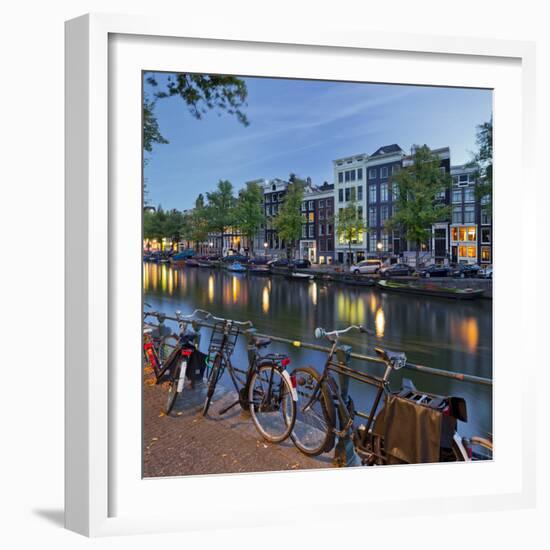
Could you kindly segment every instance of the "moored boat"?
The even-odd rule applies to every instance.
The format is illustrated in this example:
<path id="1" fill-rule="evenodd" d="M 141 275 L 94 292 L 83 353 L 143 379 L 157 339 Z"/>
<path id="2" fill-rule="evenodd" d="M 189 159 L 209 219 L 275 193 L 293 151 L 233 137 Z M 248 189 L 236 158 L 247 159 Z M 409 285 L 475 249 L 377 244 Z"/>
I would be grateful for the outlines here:
<path id="1" fill-rule="evenodd" d="M 262 276 L 266 275 L 270 275 L 271 271 L 269 267 L 265 265 L 250 265 L 248 268 L 248 272 L 253 275 L 258 275 Z"/>
<path id="2" fill-rule="evenodd" d="M 289 280 L 307 282 L 313 280 L 313 275 L 306 273 L 292 272 L 284 276 Z"/>
<path id="3" fill-rule="evenodd" d="M 227 266 L 227 270 L 234 272 L 244 272 L 246 271 L 246 267 L 242 265 L 242 264 L 238 262 L 233 262 L 235 263 L 230 264 Z"/>
<path id="4" fill-rule="evenodd" d="M 387 280 L 381 280 L 376 283 L 380 288 L 388 291 L 401 293 L 421 295 L 462 300 L 469 300 L 481 297 L 484 293 L 484 289 L 477 289 L 467 288 L 463 289 L 452 287 L 447 287 L 440 285 L 431 283 L 425 284 L 421 284 L 414 282 L 399 282 Z"/>
<path id="5" fill-rule="evenodd" d="M 185 266 L 188 267 L 198 267 L 199 263 L 197 260 L 190 258 L 185 261 Z"/>

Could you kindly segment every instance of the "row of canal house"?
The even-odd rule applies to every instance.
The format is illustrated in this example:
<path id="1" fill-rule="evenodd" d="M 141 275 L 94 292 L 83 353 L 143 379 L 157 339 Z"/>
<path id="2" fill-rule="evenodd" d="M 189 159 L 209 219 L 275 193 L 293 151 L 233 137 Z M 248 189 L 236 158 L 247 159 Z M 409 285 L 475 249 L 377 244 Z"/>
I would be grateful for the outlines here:
<path id="1" fill-rule="evenodd" d="M 385 223 L 392 216 L 398 189 L 392 178 L 400 170 L 412 164 L 414 149 L 408 155 L 397 143 L 378 148 L 372 155 L 360 154 L 333 160 L 335 206 L 337 213 L 351 201 L 356 202 L 359 216 L 363 216 L 370 231 L 358 235 L 356 241 L 351 243 L 351 259 L 348 243 L 336 239 L 334 260 L 339 263 L 356 262 L 369 258 L 400 260 L 413 264 L 416 260 L 416 245 L 408 241 L 397 231 L 387 231 Z M 469 165 L 451 166 L 450 151 L 448 147 L 431 150 L 440 159 L 440 172 L 451 175 L 452 184 L 448 189 L 442 190 L 437 199 L 443 204 L 451 206 L 451 216 L 432 225 L 430 239 L 421 246 L 420 259 L 421 263 L 474 263 L 485 265 L 492 263 L 492 224 L 490 204 L 486 198 L 479 198 L 476 193 L 477 169 Z"/>
<path id="2" fill-rule="evenodd" d="M 399 231 L 387 231 L 385 223 L 393 214 L 397 190 L 392 178 L 398 171 L 412 163 L 414 150 L 408 155 L 397 143 L 378 148 L 371 156 L 365 153 L 333 160 L 333 184 L 313 185 L 308 178 L 301 208 L 304 222 L 297 252 L 298 256 L 320 264 L 356 262 L 373 257 L 403 261 L 414 264 L 416 257 L 416 244 L 408 242 Z M 451 219 L 443 219 L 431 226 L 431 238 L 421 246 L 420 259 L 422 263 L 439 263 L 458 262 L 485 264 L 492 264 L 492 225 L 490 205 L 476 194 L 476 168 L 468 165 L 452 166 L 449 147 L 431 150 L 440 158 L 440 171 L 451 176 L 452 184 L 448 189 L 443 190 L 438 198 L 442 203 L 451 207 Z M 266 222 L 255 241 L 254 248 L 270 256 L 281 257 L 285 255 L 285 245 L 273 227 L 273 221 L 282 205 L 288 184 L 284 179 L 256 180 L 264 187 L 264 207 Z M 360 233 L 351 244 L 351 258 L 348 243 L 338 239 L 334 219 L 351 200 L 357 205 L 358 215 L 364 218 L 369 228 L 368 232 Z"/>

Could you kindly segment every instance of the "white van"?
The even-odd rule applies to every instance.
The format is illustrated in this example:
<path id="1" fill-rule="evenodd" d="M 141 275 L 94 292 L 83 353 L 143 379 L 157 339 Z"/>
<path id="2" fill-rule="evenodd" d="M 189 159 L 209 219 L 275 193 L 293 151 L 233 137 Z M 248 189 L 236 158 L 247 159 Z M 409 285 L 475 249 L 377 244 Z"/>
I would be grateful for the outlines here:
<path id="1" fill-rule="evenodd" d="M 355 265 L 351 266 L 351 272 L 355 274 L 373 274 L 377 273 L 382 266 L 382 261 L 375 259 L 367 259 L 369 260 L 364 260 Z"/>

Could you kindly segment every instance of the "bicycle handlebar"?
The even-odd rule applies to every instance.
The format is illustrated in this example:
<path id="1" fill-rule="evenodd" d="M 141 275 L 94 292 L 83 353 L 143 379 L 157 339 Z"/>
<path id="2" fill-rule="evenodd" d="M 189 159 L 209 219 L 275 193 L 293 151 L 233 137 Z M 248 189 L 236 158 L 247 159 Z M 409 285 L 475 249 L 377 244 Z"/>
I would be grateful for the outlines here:
<path id="1" fill-rule="evenodd" d="M 189 321 L 194 320 L 195 315 L 199 313 L 204 314 L 204 320 L 211 319 L 216 321 L 225 322 L 229 322 L 232 324 L 243 326 L 248 326 L 252 327 L 253 325 L 251 321 L 247 321 L 243 322 L 217 317 L 213 315 L 209 312 L 205 310 L 200 309 L 196 309 L 193 313 L 187 316 L 181 315 L 181 312 L 177 311 L 176 314 L 178 321 Z"/>
<path id="2" fill-rule="evenodd" d="M 320 327 L 317 327 L 314 332 L 315 338 L 319 339 L 323 337 L 330 339 L 333 337 L 337 338 L 342 334 L 349 332 L 351 330 L 357 330 L 362 333 L 365 333 L 374 336 L 375 332 L 361 325 L 352 325 L 344 329 L 340 330 L 336 330 L 328 332 L 324 329 Z"/>

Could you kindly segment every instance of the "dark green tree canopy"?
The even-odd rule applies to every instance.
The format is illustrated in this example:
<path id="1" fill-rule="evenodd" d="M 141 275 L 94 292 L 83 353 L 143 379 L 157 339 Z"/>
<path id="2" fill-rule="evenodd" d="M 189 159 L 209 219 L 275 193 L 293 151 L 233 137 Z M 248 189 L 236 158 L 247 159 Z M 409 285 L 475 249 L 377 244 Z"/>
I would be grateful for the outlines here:
<path id="1" fill-rule="evenodd" d="M 245 189 L 241 190 L 238 197 L 235 209 L 235 225 L 241 232 L 244 236 L 248 237 L 253 247 L 253 239 L 264 221 L 264 212 L 262 204 L 263 194 L 263 189 L 257 182 L 249 182 Z"/>
<path id="2" fill-rule="evenodd" d="M 289 183 L 283 204 L 278 214 L 273 221 L 273 227 L 277 230 L 278 236 L 286 242 L 287 248 L 287 254 L 289 258 L 296 245 L 296 241 L 300 238 L 303 219 L 301 211 L 301 206 L 304 196 L 304 186 L 303 181 L 296 179 L 293 182 Z"/>

